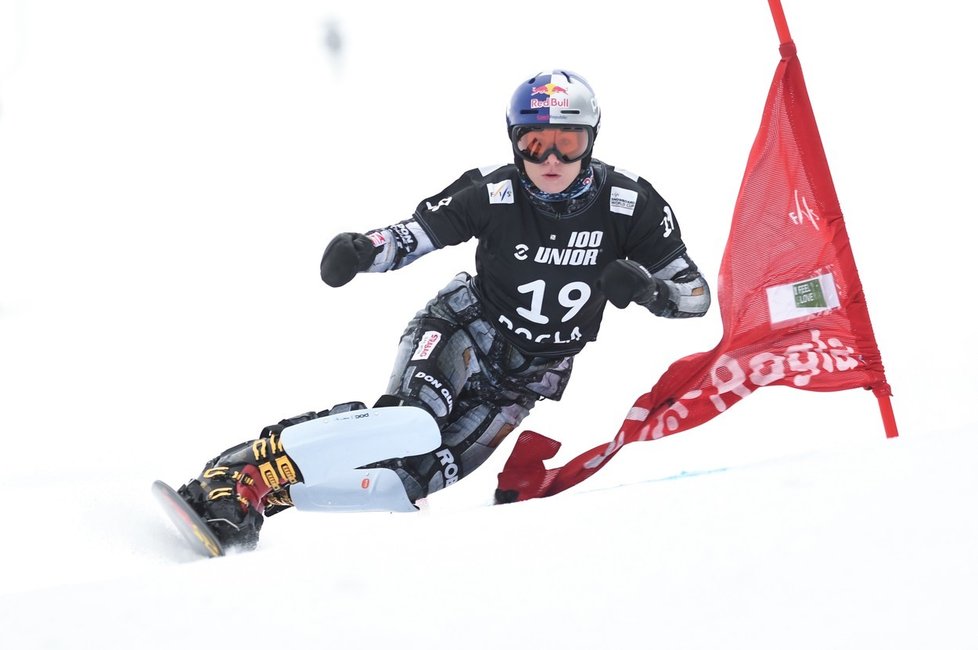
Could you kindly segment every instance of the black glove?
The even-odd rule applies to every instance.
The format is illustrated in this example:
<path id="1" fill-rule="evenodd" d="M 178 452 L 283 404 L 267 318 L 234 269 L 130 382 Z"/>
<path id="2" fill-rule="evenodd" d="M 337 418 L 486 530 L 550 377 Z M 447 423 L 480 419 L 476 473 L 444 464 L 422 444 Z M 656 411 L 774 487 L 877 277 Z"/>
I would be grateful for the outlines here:
<path id="1" fill-rule="evenodd" d="M 333 238 L 325 250 L 321 263 L 321 276 L 323 281 L 331 287 L 340 287 L 349 282 L 358 272 L 365 271 L 371 264 L 377 252 L 372 241 L 365 235 L 357 233 L 342 233 Z"/>
<path id="2" fill-rule="evenodd" d="M 654 314 L 660 315 L 669 309 L 668 290 L 663 281 L 656 278 L 640 264 L 634 261 L 618 259 L 606 266 L 603 270 L 597 286 L 615 307 L 622 309 L 635 302 L 649 308 Z"/>

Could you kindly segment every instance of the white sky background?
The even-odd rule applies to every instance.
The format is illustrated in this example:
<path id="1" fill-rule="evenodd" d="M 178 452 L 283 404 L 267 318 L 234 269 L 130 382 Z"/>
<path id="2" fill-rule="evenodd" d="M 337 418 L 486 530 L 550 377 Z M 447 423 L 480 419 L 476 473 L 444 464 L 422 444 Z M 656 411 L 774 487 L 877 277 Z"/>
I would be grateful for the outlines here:
<path id="1" fill-rule="evenodd" d="M 602 102 L 603 121 L 595 156 L 647 177 L 674 207 L 691 254 L 714 286 L 736 196 L 779 54 L 767 2 L 682 2 L 541 4 L 499 2 L 477 9 L 458 3 L 345 4 L 322 2 L 0 2 L 0 420 L 9 444 L 0 484 L 11 498 L 2 526 L 2 593 L 36 592 L 20 608 L 25 620 L 65 580 L 85 602 L 119 586 L 101 581 L 118 575 L 137 602 L 158 607 L 142 577 L 186 558 L 167 543 L 147 491 L 152 478 L 180 484 L 216 453 L 286 416 L 348 400 L 372 401 L 384 390 L 399 334 L 409 317 L 459 270 L 472 270 L 472 244 L 438 252 L 397 273 L 359 277 L 344 289 L 329 289 L 317 277 L 321 250 L 335 233 L 393 224 L 468 168 L 511 159 L 504 123 L 504 106 L 515 84 L 542 68 L 567 67 L 588 77 Z M 498 543 L 518 551 L 529 522 L 551 521 L 565 546 L 550 547 L 540 531 L 526 543 L 551 559 L 531 566 L 544 581 L 613 549 L 640 524 L 607 520 L 620 508 L 649 514 L 642 540 L 667 538 L 668 549 L 642 563 L 701 549 L 725 572 L 716 586 L 690 555 L 653 579 L 674 590 L 702 581 L 704 591 L 678 604 L 650 583 L 639 590 L 683 622 L 697 605 L 740 600 L 742 580 L 763 570 L 763 562 L 740 564 L 753 543 L 741 527 L 787 524 L 766 539 L 809 531 L 789 493 L 795 479 L 745 472 L 603 491 L 677 473 L 792 459 L 773 470 L 789 474 L 813 452 L 843 465 L 800 464 L 813 501 L 804 507 L 834 524 L 868 523 L 833 511 L 864 457 L 882 468 L 871 481 L 894 500 L 912 485 L 887 462 L 897 457 L 918 490 L 934 483 L 942 463 L 974 458 L 974 432 L 972 352 L 970 197 L 975 175 L 974 53 L 957 3 L 784 2 L 892 387 L 901 440 L 885 441 L 874 398 L 861 390 L 823 395 L 781 388 L 764 389 L 708 424 L 666 440 L 627 447 L 605 470 L 563 497 L 505 509 L 484 509 L 515 436 L 474 476 L 431 499 L 431 517 L 393 525 L 409 543 L 380 523 L 370 537 L 386 557 L 343 555 L 370 589 L 425 593 L 422 588 L 390 583 L 392 573 L 436 582 L 398 554 L 407 548 L 423 563 L 449 557 L 462 601 L 502 589 L 482 573 L 518 578 L 521 564 L 485 565 Z M 607 310 L 602 339 L 582 353 L 563 402 L 540 404 L 524 425 L 565 442 L 557 463 L 612 438 L 629 406 L 678 357 L 713 348 L 721 334 L 719 309 L 699 321 L 660 321 L 639 309 Z M 260 553 L 217 563 L 181 564 L 178 580 L 246 580 L 266 562 L 301 571 L 320 564 L 315 545 L 298 541 L 330 527 L 327 548 L 346 554 L 343 520 L 285 516 L 269 522 Z M 464 629 L 493 625 L 493 600 L 472 606 L 487 622 L 431 595 L 421 622 L 437 626 L 446 607 Z M 894 502 L 882 509 L 897 520 L 973 509 L 974 479 L 959 506 Z M 974 526 L 932 553 L 924 541 L 884 556 L 897 564 L 943 551 L 952 567 Z M 611 533 L 591 546 L 573 546 L 581 509 Z M 800 565 L 813 580 L 827 567 L 802 554 L 780 556 L 782 573 Z M 560 595 L 542 617 L 557 621 L 580 585 L 558 581 Z M 627 595 L 627 562 L 618 556 L 609 570 Z M 339 54 L 324 47 L 330 22 L 343 38 Z M 774 522 L 749 509 L 743 498 L 768 502 Z M 669 530 L 706 512 L 702 528 Z M 837 556 L 847 547 L 822 529 Z M 590 611 L 599 619 L 609 605 L 595 600 Z M 378 520 L 349 518 L 352 531 Z M 304 638 L 323 641 L 316 628 L 302 628 Z M 56 636 L 50 647 L 83 647 Z M 942 575 L 922 591 L 949 587 Z M 708 546 L 729 536 L 731 551 Z M 916 467 L 914 450 L 933 460 Z M 288 564 L 298 547 L 305 564 Z M 466 565 L 471 546 L 481 564 Z M 781 601 L 754 593 L 770 608 Z"/>

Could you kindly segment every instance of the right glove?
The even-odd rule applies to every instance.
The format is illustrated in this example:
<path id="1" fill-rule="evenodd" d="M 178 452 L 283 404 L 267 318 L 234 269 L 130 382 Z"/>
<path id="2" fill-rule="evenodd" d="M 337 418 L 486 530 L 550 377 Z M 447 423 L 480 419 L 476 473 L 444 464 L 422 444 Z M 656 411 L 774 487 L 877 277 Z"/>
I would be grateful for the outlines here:
<path id="1" fill-rule="evenodd" d="M 333 238 L 325 250 L 321 263 L 321 276 L 323 281 L 331 287 L 339 287 L 349 283 L 358 272 L 367 270 L 373 261 L 377 251 L 372 240 L 365 235 L 357 233 L 342 233 Z"/>
<path id="2" fill-rule="evenodd" d="M 645 268 L 635 261 L 619 259 L 607 265 L 603 270 L 599 280 L 598 287 L 615 307 L 622 309 L 628 306 L 632 302 L 643 304 L 655 299 L 660 289 L 659 280 L 651 275 Z"/>

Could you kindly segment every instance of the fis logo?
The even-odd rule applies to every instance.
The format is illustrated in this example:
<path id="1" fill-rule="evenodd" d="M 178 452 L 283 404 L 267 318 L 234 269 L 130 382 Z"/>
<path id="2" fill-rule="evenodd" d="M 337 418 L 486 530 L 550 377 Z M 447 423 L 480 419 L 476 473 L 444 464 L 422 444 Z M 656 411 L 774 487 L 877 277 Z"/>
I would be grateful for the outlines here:
<path id="1" fill-rule="evenodd" d="M 807 205 L 807 199 L 803 196 L 799 199 L 799 193 L 796 189 L 794 193 L 795 211 L 789 212 L 789 216 L 793 224 L 797 225 L 801 225 L 807 218 L 815 230 L 820 230 L 818 223 L 820 217 Z"/>
<path id="2" fill-rule="evenodd" d="M 514 194 L 511 180 L 505 180 L 499 183 L 487 183 L 487 188 L 490 204 L 514 204 Z"/>

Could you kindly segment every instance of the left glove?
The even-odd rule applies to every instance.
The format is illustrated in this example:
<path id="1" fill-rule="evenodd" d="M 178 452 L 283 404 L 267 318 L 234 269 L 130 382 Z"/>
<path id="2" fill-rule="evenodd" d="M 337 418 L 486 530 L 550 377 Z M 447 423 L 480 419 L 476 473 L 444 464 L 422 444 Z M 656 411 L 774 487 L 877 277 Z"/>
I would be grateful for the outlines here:
<path id="1" fill-rule="evenodd" d="M 358 233 L 342 233 L 333 238 L 325 250 L 321 263 L 321 279 L 331 287 L 340 287 L 350 282 L 357 273 L 367 270 L 373 261 L 377 251 L 372 240 L 365 235 Z"/>
<path id="2" fill-rule="evenodd" d="M 666 311 L 668 304 L 668 289 L 663 281 L 655 277 L 640 264 L 632 260 L 618 259 L 606 266 L 603 270 L 597 287 L 616 308 L 623 309 L 633 301 L 647 307 L 655 314 L 660 315 L 660 311 Z"/>

